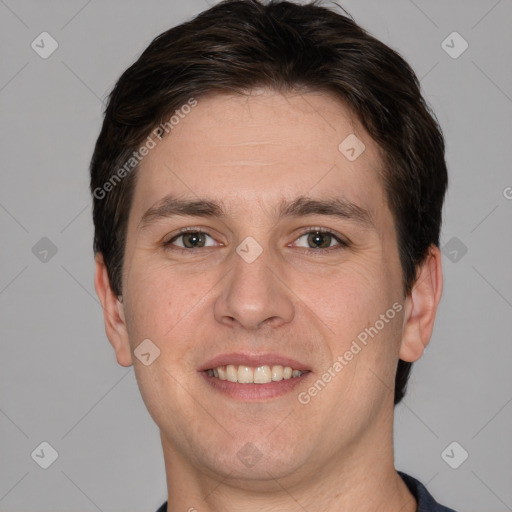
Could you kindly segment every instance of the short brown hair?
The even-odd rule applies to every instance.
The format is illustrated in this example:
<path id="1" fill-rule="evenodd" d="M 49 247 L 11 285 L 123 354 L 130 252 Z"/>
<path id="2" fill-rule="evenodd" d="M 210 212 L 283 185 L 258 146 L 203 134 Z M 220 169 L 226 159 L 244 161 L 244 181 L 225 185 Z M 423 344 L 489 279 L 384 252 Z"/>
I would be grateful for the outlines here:
<path id="1" fill-rule="evenodd" d="M 439 246 L 443 202 L 448 182 L 443 135 L 436 118 L 421 95 L 419 81 L 411 68 L 398 53 L 370 35 L 349 17 L 319 5 L 318 0 L 300 5 L 288 1 L 224 0 L 194 18 L 159 35 L 121 76 L 109 96 L 101 132 L 97 140 L 90 167 L 94 225 L 94 252 L 103 255 L 112 289 L 117 296 L 122 295 L 122 270 L 128 218 L 135 186 L 138 164 L 125 167 L 144 140 L 192 97 L 197 99 L 211 92 L 245 93 L 260 86 L 278 91 L 330 92 L 352 110 L 380 149 L 384 157 L 381 178 L 395 223 L 402 271 L 404 296 L 409 294 L 416 279 L 418 266 L 424 261 L 431 244 Z M 398 360 L 394 404 L 399 403 L 404 395 L 412 363 Z"/>

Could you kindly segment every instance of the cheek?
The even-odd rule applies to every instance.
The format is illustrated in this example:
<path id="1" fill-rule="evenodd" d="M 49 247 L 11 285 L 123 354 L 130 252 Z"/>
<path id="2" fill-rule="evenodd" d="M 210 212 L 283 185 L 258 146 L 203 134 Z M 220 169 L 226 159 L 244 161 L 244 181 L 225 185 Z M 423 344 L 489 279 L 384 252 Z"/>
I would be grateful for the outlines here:
<path id="1" fill-rule="evenodd" d="M 325 293 L 317 293 L 309 298 L 311 307 L 330 329 L 326 333 L 330 341 L 328 343 L 331 361 L 336 361 L 341 355 L 347 363 L 347 367 L 342 372 L 350 382 L 357 377 L 351 384 L 364 388 L 373 386 L 375 378 L 370 370 L 382 377 L 388 385 L 392 385 L 393 372 L 397 362 L 403 314 L 403 305 L 393 276 L 384 265 L 376 264 L 374 260 L 365 264 L 360 262 L 341 269 L 331 275 L 326 285 Z"/>
<path id="2" fill-rule="evenodd" d="M 311 279 L 309 283 L 309 292 L 308 300 L 312 307 L 341 339 L 347 340 L 348 337 L 354 336 L 369 323 L 376 320 L 381 309 L 388 307 L 392 304 L 387 305 L 388 292 L 386 288 L 387 284 L 383 278 L 384 274 L 376 263 L 368 258 L 367 260 L 348 262 L 334 269 L 320 281 Z"/>
<path id="3" fill-rule="evenodd" d="M 200 274 L 184 276 L 164 262 L 157 262 L 141 259 L 133 262 L 132 268 L 127 280 L 127 323 L 129 335 L 132 343 L 139 338 L 149 338 L 161 343 L 168 339 L 173 338 L 173 344 L 179 345 L 179 340 L 183 335 L 183 329 L 187 324 L 186 317 L 194 314 L 201 307 L 203 298 L 212 285 L 205 276 Z"/>
<path id="4" fill-rule="evenodd" d="M 200 275 L 184 277 L 164 263 L 141 259 L 134 261 L 127 279 L 127 300 L 125 309 L 128 334 L 132 352 L 145 339 L 151 340 L 159 349 L 159 356 L 147 366 L 135 359 L 134 368 L 141 395 L 156 424 L 166 424 L 167 408 L 171 402 L 174 410 L 181 410 L 180 415 L 186 418 L 190 397 L 187 393 L 183 393 L 183 383 L 187 383 L 188 392 L 194 394 L 193 384 L 189 375 L 196 370 L 190 362 L 190 341 L 197 337 L 197 329 L 203 315 L 201 299 L 211 287 Z M 162 396 L 170 396 L 169 401 L 163 401 Z M 169 424 L 169 431 L 176 428 Z"/>

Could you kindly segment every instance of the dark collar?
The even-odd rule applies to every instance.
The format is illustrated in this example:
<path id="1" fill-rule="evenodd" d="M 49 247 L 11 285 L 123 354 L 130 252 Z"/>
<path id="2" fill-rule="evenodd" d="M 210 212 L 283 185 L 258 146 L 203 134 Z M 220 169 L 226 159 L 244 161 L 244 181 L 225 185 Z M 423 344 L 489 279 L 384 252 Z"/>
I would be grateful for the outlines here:
<path id="1" fill-rule="evenodd" d="M 397 471 L 418 503 L 417 512 L 455 512 L 454 510 L 446 507 L 436 502 L 432 495 L 431 495 L 423 484 L 414 478 L 400 471 Z M 163 512 L 166 512 L 164 508 Z"/>

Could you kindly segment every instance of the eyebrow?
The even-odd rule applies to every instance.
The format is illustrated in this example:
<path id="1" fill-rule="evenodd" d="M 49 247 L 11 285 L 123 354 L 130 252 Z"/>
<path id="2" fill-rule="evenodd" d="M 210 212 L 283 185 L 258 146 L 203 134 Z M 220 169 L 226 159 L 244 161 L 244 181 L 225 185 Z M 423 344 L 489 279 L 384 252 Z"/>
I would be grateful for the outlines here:
<path id="1" fill-rule="evenodd" d="M 377 229 L 369 211 L 358 205 L 342 197 L 315 199 L 305 196 L 300 196 L 293 200 L 282 199 L 275 212 L 278 219 L 293 217 L 299 217 L 311 215 L 319 215 L 338 218 L 355 222 L 362 227 Z M 142 230 L 150 225 L 162 220 L 178 216 L 204 217 L 225 219 L 228 215 L 224 202 L 205 198 L 191 199 L 179 198 L 171 195 L 167 195 L 146 211 L 139 222 L 138 229 Z"/>

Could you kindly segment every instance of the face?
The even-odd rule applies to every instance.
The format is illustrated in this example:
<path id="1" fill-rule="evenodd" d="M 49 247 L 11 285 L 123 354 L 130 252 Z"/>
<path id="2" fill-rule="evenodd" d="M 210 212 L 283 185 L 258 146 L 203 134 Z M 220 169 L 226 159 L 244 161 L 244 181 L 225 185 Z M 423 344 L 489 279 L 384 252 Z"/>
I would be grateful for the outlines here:
<path id="1" fill-rule="evenodd" d="M 405 311 L 395 227 L 380 180 L 381 160 L 377 146 L 343 104 L 326 94 L 282 94 L 259 90 L 247 96 L 213 95 L 199 100 L 164 139 L 158 142 L 141 163 L 129 218 L 123 276 L 123 303 L 119 307 L 126 331 L 115 344 L 119 362 L 133 363 L 142 397 L 161 434 L 165 452 L 207 473 L 244 479 L 297 478 L 309 474 L 320 474 L 359 452 L 389 441 L 395 370 L 400 351 Z M 147 366 L 132 354 L 143 340 L 151 340 L 148 360 L 160 354 Z M 198 216 L 187 208 L 177 215 L 174 200 L 204 202 Z M 366 146 L 357 159 L 358 145 L 339 146 L 351 134 Z M 300 376 L 288 378 L 286 366 L 299 371 Z M 218 210 L 204 207 L 205 202 L 218 203 Z"/>

